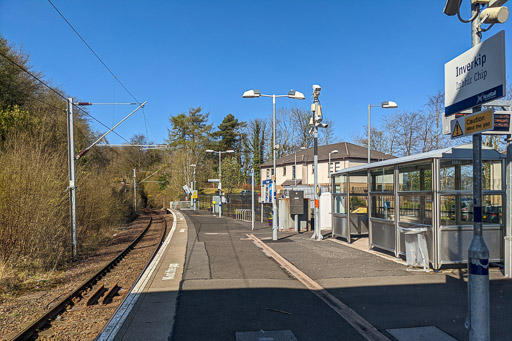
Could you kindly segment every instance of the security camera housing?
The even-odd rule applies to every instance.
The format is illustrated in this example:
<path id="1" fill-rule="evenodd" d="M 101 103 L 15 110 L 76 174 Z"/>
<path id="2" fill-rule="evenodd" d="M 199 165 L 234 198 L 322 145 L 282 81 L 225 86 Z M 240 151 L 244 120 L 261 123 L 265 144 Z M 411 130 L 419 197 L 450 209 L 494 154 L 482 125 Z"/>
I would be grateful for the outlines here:
<path id="1" fill-rule="evenodd" d="M 446 15 L 451 16 L 456 15 L 459 11 L 461 3 L 461 0 L 447 0 L 443 11 Z"/>

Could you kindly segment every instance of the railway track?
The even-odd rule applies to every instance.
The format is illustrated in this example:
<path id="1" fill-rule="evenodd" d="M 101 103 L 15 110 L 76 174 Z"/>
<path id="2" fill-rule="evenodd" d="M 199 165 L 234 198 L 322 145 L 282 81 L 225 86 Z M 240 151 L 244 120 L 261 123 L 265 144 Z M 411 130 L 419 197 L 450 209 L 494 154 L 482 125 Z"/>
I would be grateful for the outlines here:
<path id="1" fill-rule="evenodd" d="M 12 340 L 44 340 L 48 339 L 71 340 L 93 340 L 103 328 L 139 277 L 158 251 L 167 233 L 167 225 L 165 215 L 150 213 L 149 221 L 140 235 L 128 246 L 95 274 L 78 287 L 70 294 L 15 336 Z"/>

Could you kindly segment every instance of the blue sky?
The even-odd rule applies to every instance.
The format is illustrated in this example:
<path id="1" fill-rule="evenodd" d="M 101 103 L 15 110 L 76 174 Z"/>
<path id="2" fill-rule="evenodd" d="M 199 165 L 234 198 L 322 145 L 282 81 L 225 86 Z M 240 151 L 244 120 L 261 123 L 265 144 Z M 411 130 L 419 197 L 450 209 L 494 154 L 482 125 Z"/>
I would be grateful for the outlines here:
<path id="1" fill-rule="evenodd" d="M 277 99 L 277 108 L 296 106 L 309 109 L 313 84 L 322 85 L 323 115 L 335 121 L 335 131 L 340 141 L 350 141 L 355 134 L 362 133 L 367 121 L 367 105 L 389 100 L 398 102 L 398 112 L 423 110 L 428 97 L 444 90 L 444 64 L 471 47 L 470 25 L 443 14 L 444 1 L 332 1 L 319 0 L 313 1 L 215 1 L 51 0 L 139 101 L 149 101 L 144 112 L 138 112 L 115 131 L 127 139 L 136 134 L 147 134 L 151 142 L 162 143 L 167 137 L 168 117 L 198 106 L 210 113 L 210 120 L 216 127 L 229 112 L 244 121 L 267 117 L 272 111 L 272 100 L 267 98 L 242 99 L 241 94 L 247 89 L 257 89 L 266 94 L 286 94 L 291 88 L 306 94 L 306 101 Z M 47 81 L 79 100 L 95 102 L 131 102 L 132 98 L 113 78 L 61 18 L 47 0 L 0 0 L 0 33 L 12 44 L 29 54 L 33 70 L 42 71 Z M 131 111 L 130 107 L 97 107 L 90 107 L 90 113 L 110 127 Z M 506 46 L 511 46 L 510 20 L 506 24 L 496 25 L 484 35 L 484 40 L 501 30 L 506 30 Z M 372 113 L 372 126 L 378 124 L 386 109 L 373 108 Z M 463 0 L 462 16 L 469 18 L 469 0 Z M 109 137 L 111 143 L 124 143 L 112 133 Z M 507 70 L 512 70 L 511 54 L 507 58 Z M 100 132 L 106 131 L 103 127 L 92 124 Z"/>

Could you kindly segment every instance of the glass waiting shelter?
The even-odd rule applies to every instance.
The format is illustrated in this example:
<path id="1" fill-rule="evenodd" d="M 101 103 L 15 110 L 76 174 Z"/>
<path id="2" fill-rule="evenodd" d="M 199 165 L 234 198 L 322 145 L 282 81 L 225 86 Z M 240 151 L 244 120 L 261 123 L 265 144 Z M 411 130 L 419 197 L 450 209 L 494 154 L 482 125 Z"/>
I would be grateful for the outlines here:
<path id="1" fill-rule="evenodd" d="M 332 174 L 331 181 L 333 186 L 332 215 L 333 236 L 338 236 L 346 239 L 350 243 L 354 237 L 368 236 L 369 248 L 379 249 L 393 253 L 397 257 L 405 253 L 405 237 L 400 231 L 421 227 L 425 231 L 429 256 L 434 268 L 438 269 L 444 264 L 467 263 L 467 251 L 473 236 L 473 210 L 472 145 L 463 145 L 344 169 Z M 488 147 L 482 147 L 483 234 L 490 253 L 490 262 L 503 262 L 504 223 L 503 218 L 505 194 L 504 175 L 504 155 Z"/>

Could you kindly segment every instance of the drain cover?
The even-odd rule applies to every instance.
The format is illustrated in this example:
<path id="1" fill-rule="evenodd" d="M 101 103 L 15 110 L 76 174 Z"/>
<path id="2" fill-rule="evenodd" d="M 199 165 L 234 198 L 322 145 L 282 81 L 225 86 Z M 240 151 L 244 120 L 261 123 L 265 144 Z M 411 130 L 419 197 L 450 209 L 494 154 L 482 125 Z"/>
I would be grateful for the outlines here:
<path id="1" fill-rule="evenodd" d="M 259 330 L 261 331 L 235 332 L 236 341 L 298 341 L 294 335 L 291 330 L 271 331 L 267 331 Z"/>
<path id="2" fill-rule="evenodd" d="M 438 328 L 433 326 L 427 326 L 425 327 L 404 328 L 400 329 L 385 329 L 398 340 L 401 341 L 411 340 L 420 341 L 428 341 L 432 340 L 441 341 L 457 341 L 456 339 L 449 335 L 444 332 Z"/>

